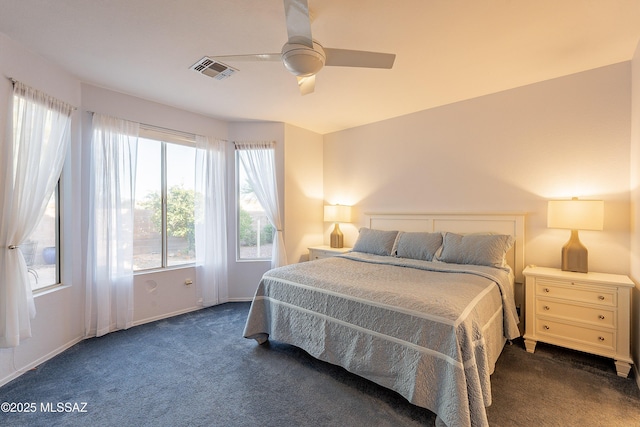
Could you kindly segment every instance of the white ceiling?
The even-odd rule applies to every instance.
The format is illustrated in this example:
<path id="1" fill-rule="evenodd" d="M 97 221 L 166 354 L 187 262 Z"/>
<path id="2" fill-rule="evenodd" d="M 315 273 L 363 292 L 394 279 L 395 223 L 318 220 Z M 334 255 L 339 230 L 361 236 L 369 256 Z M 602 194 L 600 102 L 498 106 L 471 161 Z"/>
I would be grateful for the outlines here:
<path id="1" fill-rule="evenodd" d="M 397 53 L 395 65 L 391 70 L 333 67 L 324 67 L 317 76 L 315 93 L 301 97 L 294 77 L 278 62 L 227 62 L 241 71 L 221 82 L 188 70 L 202 56 L 278 52 L 287 39 L 283 0 L 0 0 L 0 31 L 78 76 L 82 81 L 225 120 L 250 120 L 283 121 L 323 134 L 631 59 L 640 38 L 640 0 L 308 0 L 313 15 L 312 36 L 326 47 Z"/>

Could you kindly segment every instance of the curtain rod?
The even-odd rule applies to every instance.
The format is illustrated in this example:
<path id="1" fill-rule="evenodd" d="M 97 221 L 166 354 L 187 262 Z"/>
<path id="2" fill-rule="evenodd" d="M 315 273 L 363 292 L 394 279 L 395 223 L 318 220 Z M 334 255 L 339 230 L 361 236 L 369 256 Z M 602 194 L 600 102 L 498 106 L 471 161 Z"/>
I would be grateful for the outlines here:
<path id="1" fill-rule="evenodd" d="M 276 145 L 276 141 L 272 140 L 271 141 L 267 141 L 263 140 L 264 141 L 232 141 L 236 149 L 242 149 L 242 146 L 251 145 L 267 145 L 274 146 Z"/>
<path id="2" fill-rule="evenodd" d="M 158 126 L 148 124 L 140 123 L 140 127 L 141 126 L 148 130 L 162 132 L 166 133 L 170 133 L 174 135 L 178 135 L 195 140 L 196 134 L 194 133 L 176 130 Z"/>
<path id="3" fill-rule="evenodd" d="M 14 85 L 19 81 L 9 76 L 6 76 L 7 79 L 12 82 L 12 85 L 16 86 Z M 59 101 L 62 102 L 69 106 L 74 111 L 78 110 L 78 108 L 64 101 Z M 38 90 L 30 86 L 28 86 L 34 90 L 36 90 L 52 98 L 58 99 L 52 96 L 47 94 L 44 92 Z M 29 85 L 24 84 L 27 86 Z"/>
<path id="4" fill-rule="evenodd" d="M 154 132 L 159 132 L 168 134 L 178 138 L 184 138 L 186 142 L 195 142 L 198 135 L 194 133 L 183 131 L 173 129 L 154 125 L 143 123 L 139 123 L 140 127 L 146 130 Z M 87 113 L 94 114 L 103 114 L 94 112 L 96 111 L 86 110 Z M 123 120 L 131 121 L 132 120 L 123 119 L 118 117 L 118 119 Z"/>

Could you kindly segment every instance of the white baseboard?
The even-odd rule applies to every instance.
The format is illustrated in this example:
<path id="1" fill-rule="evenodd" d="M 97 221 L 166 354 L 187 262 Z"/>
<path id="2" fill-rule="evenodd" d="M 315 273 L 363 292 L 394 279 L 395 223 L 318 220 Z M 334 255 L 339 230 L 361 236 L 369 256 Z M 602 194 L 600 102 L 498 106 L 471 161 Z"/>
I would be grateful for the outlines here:
<path id="1" fill-rule="evenodd" d="M 36 367 L 49 360 L 80 342 L 85 338 L 82 337 L 78 337 L 61 346 L 21 368 L 17 368 L 17 370 L 10 374 L 0 380 L 0 387 L 1 387 L 18 377 L 32 369 Z M 15 357 L 15 352 L 12 356 Z"/>
<path id="2" fill-rule="evenodd" d="M 243 298 L 230 298 L 228 302 L 250 302 L 254 299 L 251 297 L 247 297 Z"/>
<path id="3" fill-rule="evenodd" d="M 164 313 L 160 315 L 138 320 L 133 322 L 133 326 L 137 326 L 148 323 L 180 315 L 199 310 L 203 308 L 202 306 L 195 306 L 184 309 L 168 313 Z"/>
<path id="4" fill-rule="evenodd" d="M 194 306 L 189 308 L 168 313 L 164 313 L 160 315 L 147 318 L 139 320 L 133 322 L 133 326 L 136 326 L 176 316 L 183 314 L 200 310 L 207 307 L 198 306 Z M 251 302 L 254 298 L 232 298 L 227 302 Z"/>

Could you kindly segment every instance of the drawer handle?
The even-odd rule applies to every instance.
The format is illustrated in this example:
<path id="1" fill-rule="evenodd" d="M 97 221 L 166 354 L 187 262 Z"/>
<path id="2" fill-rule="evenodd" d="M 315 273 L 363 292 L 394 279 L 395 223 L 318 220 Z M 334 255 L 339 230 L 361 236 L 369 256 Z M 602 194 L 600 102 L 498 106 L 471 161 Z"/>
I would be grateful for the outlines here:
<path id="1" fill-rule="evenodd" d="M 598 299 L 602 301 L 605 300 L 605 297 L 601 295 L 597 297 L 599 298 Z"/>
<path id="2" fill-rule="evenodd" d="M 551 292 L 550 291 L 550 289 L 548 288 L 544 288 L 544 292 L 547 293 Z"/>
<path id="3" fill-rule="evenodd" d="M 549 330 L 551 328 L 549 327 L 550 326 L 544 325 L 544 329 L 547 330 Z"/>
<path id="4" fill-rule="evenodd" d="M 601 336 L 597 339 L 599 339 L 599 341 L 605 341 L 605 338 Z"/>
<path id="5" fill-rule="evenodd" d="M 548 311 L 549 309 L 550 311 L 550 307 L 548 306 L 544 306 L 543 309 Z"/>
<path id="6" fill-rule="evenodd" d="M 597 317 L 601 320 L 604 320 L 605 318 L 605 316 L 601 314 Z"/>

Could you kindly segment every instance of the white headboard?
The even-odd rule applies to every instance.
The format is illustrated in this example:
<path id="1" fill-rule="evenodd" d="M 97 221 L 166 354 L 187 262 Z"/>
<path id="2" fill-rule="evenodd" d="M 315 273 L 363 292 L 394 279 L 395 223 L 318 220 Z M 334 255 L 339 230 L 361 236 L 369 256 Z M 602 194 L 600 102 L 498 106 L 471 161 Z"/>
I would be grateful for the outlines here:
<path id="1" fill-rule="evenodd" d="M 457 233 L 470 233 L 487 232 L 512 235 L 515 239 L 514 247 L 507 253 L 507 261 L 513 270 L 516 282 L 523 283 L 524 255 L 524 245 L 525 215 L 521 213 L 416 213 L 412 214 L 406 213 L 365 213 L 365 226 L 373 229 L 386 230 L 439 232 L 447 231 Z"/>

